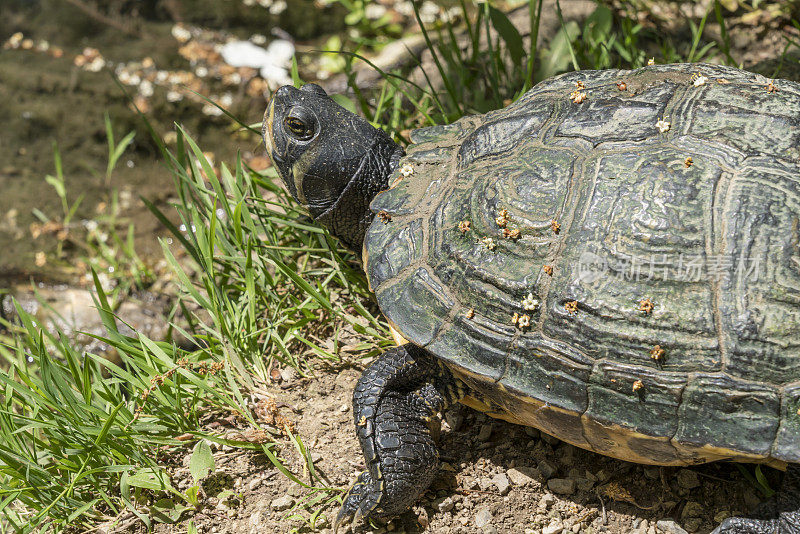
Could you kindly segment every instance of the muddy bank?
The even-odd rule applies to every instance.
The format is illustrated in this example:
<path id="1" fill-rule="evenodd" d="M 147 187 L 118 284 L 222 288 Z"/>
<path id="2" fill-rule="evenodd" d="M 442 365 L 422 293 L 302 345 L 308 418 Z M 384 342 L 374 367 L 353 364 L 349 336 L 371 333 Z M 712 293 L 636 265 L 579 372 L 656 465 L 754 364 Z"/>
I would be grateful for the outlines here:
<path id="1" fill-rule="evenodd" d="M 161 162 L 161 155 L 129 99 L 133 99 L 163 137 L 174 129 L 173 123 L 181 124 L 216 161 L 232 161 L 240 149 L 246 159 L 264 155 L 257 136 L 238 133 L 230 120 L 192 94 L 192 90 L 222 102 L 229 110 L 248 124 L 260 121 L 270 88 L 265 84 L 252 90 L 237 69 L 211 71 L 197 55 L 214 52 L 225 39 L 260 37 L 264 43 L 276 39 L 271 30 L 285 37 L 309 39 L 342 23 L 341 9 L 314 9 L 312 0 L 291 0 L 292 8 L 269 9 L 241 2 L 183 1 L 111 2 L 103 17 L 93 16 L 68 2 L 44 0 L 7 0 L 0 23 L 0 43 L 18 34 L 18 42 L 0 52 L 0 120 L 4 124 L 0 137 L 0 248 L 15 252 L 0 256 L 0 273 L 60 277 L 64 271 L 57 258 L 48 257 L 45 264 L 37 253 L 50 254 L 58 244 L 57 236 L 44 232 L 34 238 L 30 224 L 42 222 L 34 210 L 55 221 L 64 218 L 62 201 L 44 177 L 55 174 L 54 146 L 61 154 L 68 206 L 83 197 L 73 220 L 79 222 L 109 215 L 113 191 L 120 192 L 121 226 L 134 225 L 138 252 L 156 260 L 161 254 L 156 238 L 163 233 L 138 197 L 145 197 L 164 207 L 175 189 L 171 178 Z M 129 132 L 135 132 L 134 140 L 117 165 L 110 181 L 105 175 L 108 158 L 104 113 L 110 117 L 117 141 Z M 206 41 L 199 45 L 194 35 L 182 40 L 176 33 L 176 21 L 191 29 L 193 23 L 203 24 Z M 181 94 L 143 78 L 142 68 L 164 77 L 179 73 L 175 83 Z M 88 50 L 102 57 L 102 65 L 95 69 L 82 58 Z M 128 70 L 121 86 L 111 74 L 120 75 L 123 66 Z M 148 85 L 143 89 L 132 78 L 138 75 Z M 69 250 L 61 259 L 70 262 Z"/>

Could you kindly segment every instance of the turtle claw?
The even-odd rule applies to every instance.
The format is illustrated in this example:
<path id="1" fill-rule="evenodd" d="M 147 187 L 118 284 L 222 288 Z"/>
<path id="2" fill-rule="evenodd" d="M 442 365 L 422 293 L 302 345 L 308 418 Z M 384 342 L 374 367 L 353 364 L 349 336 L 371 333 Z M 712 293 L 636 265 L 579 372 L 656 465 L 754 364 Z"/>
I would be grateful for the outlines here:
<path id="1" fill-rule="evenodd" d="M 800 518 L 791 513 L 784 513 L 777 519 L 762 520 L 756 519 L 739 518 L 735 517 L 726 519 L 710 534 L 800 534 Z"/>
<path id="2" fill-rule="evenodd" d="M 764 522 L 756 520 L 740 518 L 727 518 L 710 534 L 754 534 L 760 532 L 768 532 L 766 529 L 760 528 Z"/>
<path id="3" fill-rule="evenodd" d="M 363 471 L 346 495 L 344 501 L 333 525 L 334 534 L 336 534 L 339 526 L 349 522 L 354 526 L 358 524 L 362 519 L 369 519 L 373 511 L 377 506 L 380 500 L 381 493 L 379 488 L 375 488 L 368 471 Z"/>

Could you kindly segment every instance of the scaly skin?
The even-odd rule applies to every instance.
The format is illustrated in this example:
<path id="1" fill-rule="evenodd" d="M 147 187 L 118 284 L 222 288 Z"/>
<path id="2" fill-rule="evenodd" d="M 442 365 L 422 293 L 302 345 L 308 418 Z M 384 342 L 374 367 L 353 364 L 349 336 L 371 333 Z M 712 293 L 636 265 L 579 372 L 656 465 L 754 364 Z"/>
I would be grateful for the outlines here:
<path id="1" fill-rule="evenodd" d="M 760 508 L 757 515 L 766 519 L 730 518 L 725 520 L 712 534 L 800 534 L 800 465 L 790 464 L 787 469 L 781 489 L 777 494 Z"/>
<path id="2" fill-rule="evenodd" d="M 429 486 L 440 467 L 439 452 L 427 424 L 433 417 L 461 397 L 461 389 L 450 374 L 427 352 L 413 345 L 404 345 L 387 351 L 367 368 L 357 384 L 353 396 L 353 412 L 358 436 L 367 467 L 347 494 L 334 527 L 351 520 L 355 523 L 361 519 L 390 517 L 406 511 Z"/>

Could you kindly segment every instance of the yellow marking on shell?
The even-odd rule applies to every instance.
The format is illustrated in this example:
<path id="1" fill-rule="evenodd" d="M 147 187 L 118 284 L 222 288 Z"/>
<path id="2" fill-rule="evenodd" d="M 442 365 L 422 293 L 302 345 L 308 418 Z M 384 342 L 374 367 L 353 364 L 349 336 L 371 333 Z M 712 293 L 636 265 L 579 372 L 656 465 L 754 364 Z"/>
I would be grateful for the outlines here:
<path id="1" fill-rule="evenodd" d="M 404 338 L 395 325 L 393 325 L 389 320 L 389 329 L 392 336 L 395 342 L 398 346 L 410 343 Z"/>
<path id="2" fill-rule="evenodd" d="M 584 414 L 548 404 L 538 399 L 510 392 L 503 385 L 486 376 L 478 374 L 448 362 L 447 366 L 457 379 L 464 381 L 471 390 L 460 402 L 465 405 L 485 413 L 490 416 L 516 424 L 534 427 L 576 446 L 622 460 L 645 464 L 679 466 L 696 464 L 719 460 L 734 460 L 740 462 L 761 463 L 780 469 L 786 469 L 786 462 L 779 460 L 710 445 L 697 445 L 678 442 L 667 437 L 651 436 L 617 424 L 602 423 Z M 576 433 L 574 428 L 563 428 L 564 415 L 572 416 L 575 422 L 580 424 L 580 432 Z M 508 402 L 511 406 L 505 407 L 496 402 L 478 399 L 474 392 L 488 397 L 493 396 Z M 588 441 L 583 443 L 569 438 L 570 434 L 581 436 Z"/>

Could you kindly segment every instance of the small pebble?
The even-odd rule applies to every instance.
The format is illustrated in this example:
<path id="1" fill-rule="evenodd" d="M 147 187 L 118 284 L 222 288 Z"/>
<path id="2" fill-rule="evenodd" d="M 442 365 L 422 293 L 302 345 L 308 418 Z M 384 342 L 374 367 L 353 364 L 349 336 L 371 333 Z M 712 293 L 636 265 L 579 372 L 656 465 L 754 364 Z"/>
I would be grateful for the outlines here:
<path id="1" fill-rule="evenodd" d="M 557 469 L 552 463 L 546 460 L 540 461 L 537 467 L 539 471 L 545 479 L 551 478 L 555 473 Z"/>
<path id="2" fill-rule="evenodd" d="M 478 528 L 482 528 L 488 525 L 492 521 L 492 516 L 488 508 L 482 507 L 476 512 L 475 517 L 475 526 Z"/>
<path id="3" fill-rule="evenodd" d="M 570 495 L 574 493 L 576 488 L 576 482 L 574 479 L 555 478 L 548 480 L 547 485 L 549 489 L 555 493 L 561 494 Z"/>
<path id="4" fill-rule="evenodd" d="M 718 524 L 721 523 L 732 515 L 730 511 L 724 510 L 717 512 L 714 516 L 714 522 Z"/>
<path id="5" fill-rule="evenodd" d="M 491 435 L 492 431 L 492 424 L 482 424 L 477 439 L 481 441 L 487 441 Z"/>
<path id="6" fill-rule="evenodd" d="M 687 531 L 677 524 L 674 520 L 668 519 L 659 520 L 656 524 L 656 531 L 666 534 L 688 534 Z"/>
<path id="7" fill-rule="evenodd" d="M 554 447 L 558 446 L 558 445 L 563 442 L 557 438 L 548 434 L 542 433 L 541 434 L 541 439 L 550 445 Z"/>
<path id="8" fill-rule="evenodd" d="M 523 467 L 524 468 L 512 468 L 507 471 L 508 477 L 514 485 L 519 486 L 525 486 L 529 484 L 534 480 L 532 476 L 526 473 L 527 469 Z"/>
<path id="9" fill-rule="evenodd" d="M 554 521 L 542 529 L 542 534 L 559 534 L 564 530 L 563 524 L 559 521 Z"/>
<path id="10" fill-rule="evenodd" d="M 705 508 L 699 503 L 692 501 L 688 501 L 681 512 L 681 516 L 683 519 L 691 517 L 698 517 L 702 516 Z"/>
<path id="11" fill-rule="evenodd" d="M 438 511 L 442 513 L 447 512 L 453 509 L 454 505 L 453 499 L 450 497 L 445 497 L 447 498 L 439 499 L 434 502 L 434 506 Z"/>
<path id="12" fill-rule="evenodd" d="M 503 473 L 499 473 L 492 478 L 492 483 L 496 486 L 498 490 L 501 495 L 506 495 L 509 491 L 510 487 L 510 483 L 508 477 Z"/>
<path id="13" fill-rule="evenodd" d="M 681 469 L 677 475 L 677 482 L 680 487 L 689 490 L 700 486 L 700 481 L 698 476 L 696 472 L 692 470 L 686 469 Z"/>
<path id="14" fill-rule="evenodd" d="M 294 504 L 294 500 L 290 495 L 285 495 L 275 499 L 271 503 L 271 509 L 278 511 L 282 511 L 291 508 Z"/>

